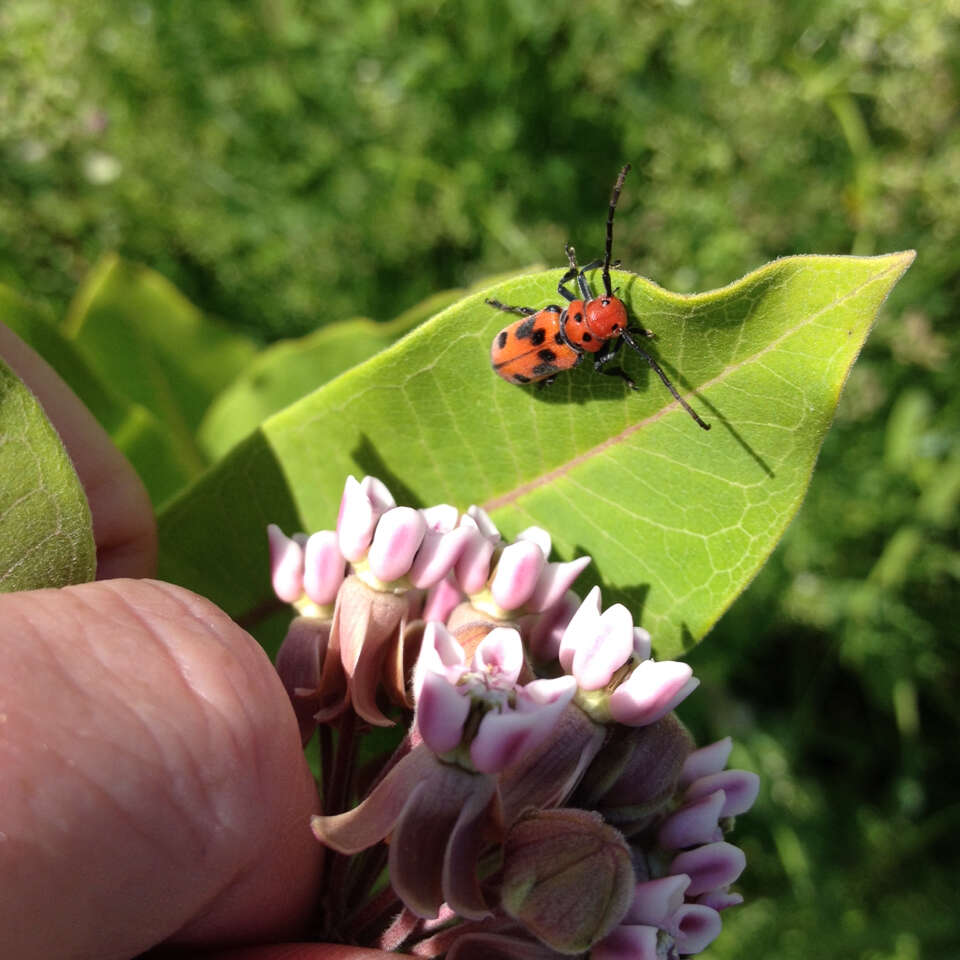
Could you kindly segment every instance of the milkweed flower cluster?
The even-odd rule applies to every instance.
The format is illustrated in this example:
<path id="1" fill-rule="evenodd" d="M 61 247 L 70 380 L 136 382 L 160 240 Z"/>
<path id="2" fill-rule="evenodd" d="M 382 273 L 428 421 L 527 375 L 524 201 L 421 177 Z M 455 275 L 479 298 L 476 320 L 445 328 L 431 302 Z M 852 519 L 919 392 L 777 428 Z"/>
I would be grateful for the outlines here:
<path id="1" fill-rule="evenodd" d="M 571 589 L 590 558 L 550 562 L 551 536 L 535 526 L 506 542 L 483 509 L 440 505 L 420 510 L 398 505 L 380 480 L 347 478 L 335 530 L 288 536 L 273 525 L 268 531 L 274 592 L 297 611 L 277 658 L 277 668 L 294 705 L 305 743 L 318 734 L 324 815 L 313 818 L 313 835 L 328 848 L 320 929 L 325 939 L 450 960 L 582 957 L 592 960 L 667 960 L 701 952 L 720 932 L 722 911 L 742 901 L 730 888 L 745 867 L 745 856 L 725 837 L 757 798 L 759 779 L 750 772 L 725 769 L 732 745 L 728 738 L 698 750 L 673 711 L 699 684 L 688 664 L 653 659 L 651 639 L 620 603 L 603 609 L 599 587 L 582 599 Z M 373 761 L 364 736 L 381 746 Z"/>

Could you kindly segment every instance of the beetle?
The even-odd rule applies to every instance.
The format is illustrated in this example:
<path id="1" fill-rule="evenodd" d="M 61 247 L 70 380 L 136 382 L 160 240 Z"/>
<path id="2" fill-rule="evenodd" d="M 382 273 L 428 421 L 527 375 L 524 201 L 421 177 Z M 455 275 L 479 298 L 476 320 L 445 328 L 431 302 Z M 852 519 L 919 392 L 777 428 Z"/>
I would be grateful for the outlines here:
<path id="1" fill-rule="evenodd" d="M 679 394 L 654 358 L 637 343 L 637 338 L 652 338 L 655 334 L 638 326 L 630 326 L 626 307 L 612 289 L 610 274 L 615 209 L 630 165 L 626 164 L 620 172 L 612 191 L 606 224 L 605 258 L 578 267 L 574 248 L 568 243 L 565 248 L 569 267 L 558 282 L 557 293 L 567 301 L 565 308 L 554 304 L 540 309 L 507 305 L 495 299 L 486 299 L 486 303 L 498 310 L 519 315 L 522 319 L 516 320 L 496 335 L 491 346 L 491 364 L 497 374 L 509 382 L 520 385 L 536 382 L 545 387 L 551 384 L 559 374 L 580 364 L 588 353 L 594 355 L 594 370 L 603 374 L 621 377 L 632 390 L 638 389 L 635 383 L 620 366 L 608 366 L 624 342 L 644 358 L 672 395 L 703 430 L 711 429 Z M 595 297 L 584 274 L 601 266 L 604 294 Z M 567 285 L 576 281 L 577 292 L 571 291 Z"/>

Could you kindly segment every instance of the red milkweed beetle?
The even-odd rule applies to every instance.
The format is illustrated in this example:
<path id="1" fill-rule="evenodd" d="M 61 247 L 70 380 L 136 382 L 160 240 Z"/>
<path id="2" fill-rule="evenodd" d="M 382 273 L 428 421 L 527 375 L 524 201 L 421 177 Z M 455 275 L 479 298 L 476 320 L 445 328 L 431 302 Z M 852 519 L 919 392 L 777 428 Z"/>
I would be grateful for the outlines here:
<path id="1" fill-rule="evenodd" d="M 594 369 L 600 373 L 621 377 L 632 390 L 639 388 L 620 366 L 606 367 L 624 342 L 644 358 L 672 395 L 700 427 L 706 430 L 710 428 L 679 394 L 654 358 L 637 344 L 635 337 L 653 338 L 653 332 L 630 326 L 625 305 L 612 291 L 610 273 L 615 208 L 626 176 L 631 167 L 628 163 L 622 169 L 613 188 L 607 217 L 605 257 L 578 268 L 574 247 L 568 244 L 565 249 L 570 267 L 558 282 L 557 292 L 569 302 L 565 309 L 554 304 L 541 309 L 506 305 L 494 299 L 486 299 L 486 303 L 501 311 L 518 314 L 522 317 L 499 332 L 494 339 L 491 348 L 491 363 L 495 372 L 504 379 L 515 384 L 540 382 L 543 387 L 551 384 L 559 373 L 577 366 L 587 354 L 595 354 Z M 601 266 L 605 294 L 594 298 L 584 274 Z M 575 279 L 580 293 L 580 299 L 566 287 Z"/>

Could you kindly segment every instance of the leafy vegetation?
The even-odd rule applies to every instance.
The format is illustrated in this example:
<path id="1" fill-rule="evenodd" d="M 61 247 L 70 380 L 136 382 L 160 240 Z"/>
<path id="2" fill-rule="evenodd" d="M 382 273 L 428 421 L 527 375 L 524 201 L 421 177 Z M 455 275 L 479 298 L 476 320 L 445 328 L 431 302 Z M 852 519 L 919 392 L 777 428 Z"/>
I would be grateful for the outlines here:
<path id="1" fill-rule="evenodd" d="M 69 6 L 36 0 L 0 8 L 0 282 L 49 307 L 28 324 L 34 341 L 85 399 L 164 503 L 277 405 L 253 348 L 280 337 L 307 336 L 330 356 L 338 337 L 369 357 L 402 329 L 344 325 L 364 316 L 387 322 L 432 293 L 534 262 L 561 265 L 564 240 L 598 252 L 609 185 L 622 161 L 635 164 L 618 212 L 616 253 L 627 267 L 681 293 L 720 287 L 778 255 L 918 250 L 918 260 L 892 295 L 849 380 L 804 506 L 773 558 L 690 658 L 709 681 L 685 712 L 702 738 L 733 731 L 740 745 L 734 762 L 764 775 L 763 800 L 740 828 L 751 864 L 741 885 L 749 897 L 710 956 L 853 957 L 888 960 L 956 956 L 955 826 L 957 648 L 955 614 L 959 570 L 960 404 L 955 389 L 960 242 L 959 7 L 949 0 L 916 5 L 893 0 L 649 4 L 499 0 L 486 5 L 422 2 L 203 4 L 120 2 Z M 153 359 L 172 346 L 182 405 L 143 392 L 154 380 L 103 369 L 111 355 L 96 338 L 96 289 L 106 315 L 145 319 Z M 713 340 L 674 368 L 699 386 Z M 686 423 L 676 427 L 689 451 L 717 441 Z M 666 359 L 673 360 L 670 326 L 651 320 Z M 479 370 L 457 386 L 490 390 L 490 374 Z M 286 504 L 284 477 L 257 495 Z M 530 402 L 540 415 L 585 408 Z M 632 403 L 658 402 L 656 382 Z M 485 337 L 498 319 L 478 311 Z"/>

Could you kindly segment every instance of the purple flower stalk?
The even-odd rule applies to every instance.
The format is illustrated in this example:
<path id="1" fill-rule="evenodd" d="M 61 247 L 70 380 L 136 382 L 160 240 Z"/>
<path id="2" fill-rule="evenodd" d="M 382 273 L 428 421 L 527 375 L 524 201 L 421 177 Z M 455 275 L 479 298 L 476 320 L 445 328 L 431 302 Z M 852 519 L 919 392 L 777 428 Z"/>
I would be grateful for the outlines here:
<path id="1" fill-rule="evenodd" d="M 442 504 L 419 510 L 397 504 L 382 481 L 347 478 L 335 530 L 289 536 L 273 525 L 268 529 L 271 581 L 277 597 L 298 612 L 276 660 L 306 740 L 318 735 L 324 815 L 313 819 L 313 833 L 329 850 L 319 927 L 323 938 L 451 960 L 582 957 L 592 960 L 667 960 L 699 953 L 721 933 L 721 912 L 743 901 L 730 888 L 745 867 L 745 856 L 728 838 L 736 817 L 750 810 L 760 784 L 754 773 L 725 769 L 733 745 L 728 737 L 698 750 L 673 711 L 699 684 L 687 663 L 655 660 L 652 639 L 621 603 L 602 609 L 599 587 L 581 600 L 571 588 L 590 558 L 552 562 L 549 533 L 532 526 L 507 542 L 483 510 Z M 403 724 L 376 761 L 360 746 L 369 727 Z"/>

